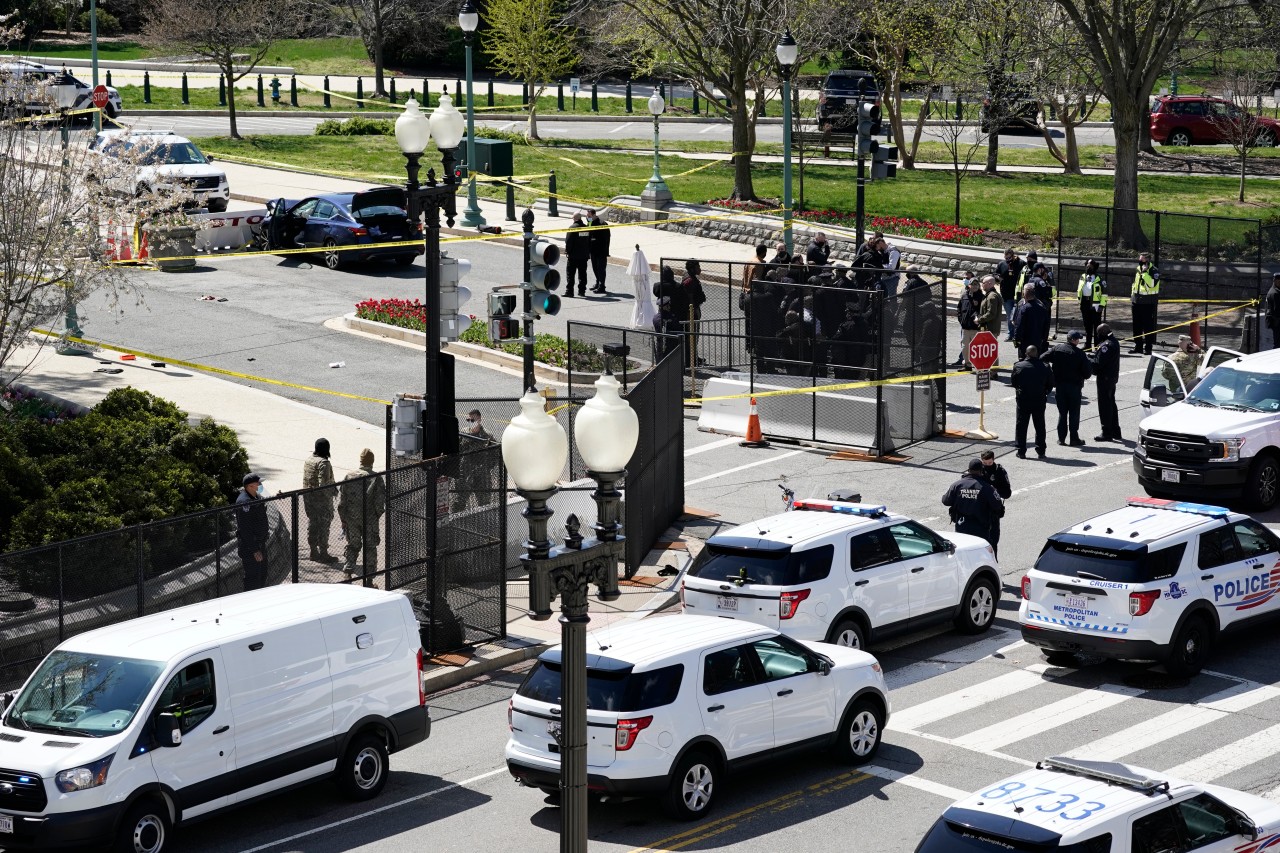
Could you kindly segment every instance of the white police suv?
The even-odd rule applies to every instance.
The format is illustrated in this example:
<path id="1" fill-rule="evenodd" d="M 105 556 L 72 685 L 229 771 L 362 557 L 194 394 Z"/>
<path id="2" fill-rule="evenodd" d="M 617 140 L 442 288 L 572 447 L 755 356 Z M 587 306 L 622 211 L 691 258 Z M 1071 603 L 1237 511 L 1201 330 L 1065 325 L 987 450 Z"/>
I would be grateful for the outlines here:
<path id="1" fill-rule="evenodd" d="M 891 705 L 878 661 L 865 652 L 818 643 L 801 643 L 764 627 L 745 622 L 674 614 L 602 628 L 588 635 L 587 676 L 588 718 L 587 773 L 589 790 L 606 797 L 659 796 L 672 817 L 695 820 L 708 812 L 720 794 L 727 771 L 756 761 L 809 748 L 833 750 L 848 763 L 868 762 L 876 753 Z M 509 703 L 510 736 L 504 751 L 509 771 L 518 782 L 554 794 L 558 792 L 562 738 L 561 650 L 558 646 L 542 654 Z"/>
<path id="2" fill-rule="evenodd" d="M 986 631 L 994 621 L 1001 588 L 996 559 L 986 540 L 965 534 L 937 532 L 879 505 L 805 498 L 795 501 L 792 511 L 745 524 L 711 537 L 686 573 L 682 588 L 683 612 L 741 619 L 765 625 L 801 640 L 815 640 L 860 648 L 896 633 L 912 630 L 933 622 L 953 621 L 959 631 L 974 634 Z"/>
<path id="3" fill-rule="evenodd" d="M 1219 633 L 1251 624 L 1280 610 L 1280 537 L 1248 516 L 1217 506 L 1144 497 L 1129 499 L 1128 505 L 1088 520 L 1050 537 L 1032 569 L 1022 578 L 1019 620 L 1023 639 L 1046 651 L 1052 663 L 1070 665 L 1076 652 L 1112 658 L 1163 662 L 1171 674 L 1189 676 L 1200 672 Z"/>
<path id="4" fill-rule="evenodd" d="M 1199 785 L 1126 764 L 1055 757 L 1038 762 L 1037 767 L 991 785 L 951 805 L 916 848 L 916 853 L 1122 853 L 1173 853 L 1195 850 L 1199 853 L 1255 853 L 1280 849 L 1280 804 L 1252 795 L 1212 785 Z"/>

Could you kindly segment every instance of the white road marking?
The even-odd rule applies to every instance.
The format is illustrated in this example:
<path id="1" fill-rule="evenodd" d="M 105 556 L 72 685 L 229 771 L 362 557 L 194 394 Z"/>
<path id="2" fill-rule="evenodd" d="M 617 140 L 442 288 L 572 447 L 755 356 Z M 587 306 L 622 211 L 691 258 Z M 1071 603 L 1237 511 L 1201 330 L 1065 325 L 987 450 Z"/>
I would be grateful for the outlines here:
<path id="1" fill-rule="evenodd" d="M 805 450 L 796 450 L 770 457 L 720 472 L 686 482 L 686 487 L 721 478 L 741 471 L 779 461 L 806 452 Z"/>
<path id="2" fill-rule="evenodd" d="M 954 745 L 967 749 L 991 751 L 1065 725 L 1089 715 L 1121 703 L 1144 692 L 1127 686 L 1104 684 L 1091 691 L 1084 691 L 1025 713 L 952 739 Z"/>
<path id="3" fill-rule="evenodd" d="M 1264 730 L 1240 739 L 1192 759 L 1168 770 L 1168 775 L 1205 783 L 1219 779 L 1233 772 L 1270 758 L 1280 751 L 1280 725 L 1274 725 Z"/>
<path id="4" fill-rule="evenodd" d="M 943 719 L 972 710 L 997 701 L 1005 697 L 1044 683 L 1044 672 L 1050 668 L 1044 664 L 1034 664 L 1025 669 L 1015 670 L 994 678 L 964 687 L 960 690 L 937 697 L 893 714 L 894 728 L 900 730 L 915 730 Z"/>
<path id="5" fill-rule="evenodd" d="M 1013 490 L 1012 495 L 1014 496 L 1055 484 L 1070 479 L 1121 465 L 1132 465 L 1131 459 L 1127 457 L 1118 461 L 1081 469 L 1071 473 L 1039 482 L 1020 489 Z"/>
<path id="6" fill-rule="evenodd" d="M 895 670 L 885 673 L 886 684 L 893 691 L 987 658 L 1003 658 L 1012 651 L 1030 647 L 1020 639 L 1009 642 L 1017 633 L 1007 629 L 991 630 L 990 635 L 978 642 L 970 643 L 954 651 L 932 658 L 916 662 Z M 896 715 L 890 721 L 896 723 Z"/>
<path id="7" fill-rule="evenodd" d="M 516 122 L 510 121 L 503 124 L 499 125 L 498 130 L 501 131 L 507 131 L 515 126 Z"/>
<path id="8" fill-rule="evenodd" d="M 742 439 L 738 437 L 730 437 L 711 442 L 685 451 L 684 456 L 687 458 L 705 452 L 723 447 L 740 443 Z"/>
<path id="9" fill-rule="evenodd" d="M 971 792 L 963 790 L 880 766 L 876 765 L 868 765 L 858 769 L 870 775 L 940 796 L 952 801 L 963 799 L 969 796 Z"/>
<path id="10" fill-rule="evenodd" d="M 715 131 L 723 129 L 724 126 L 719 124 L 712 124 L 700 130 L 698 134 L 704 134 Z"/>
<path id="11" fill-rule="evenodd" d="M 1180 736 L 1186 733 L 1258 704 L 1280 697 L 1280 689 L 1252 682 L 1244 682 L 1215 693 L 1193 704 L 1179 707 L 1076 749 L 1070 750 L 1071 757 L 1089 760 L 1113 761 Z"/>
<path id="12" fill-rule="evenodd" d="M 400 801 L 366 811 L 354 816 L 326 824 L 322 826 L 241 851 L 240 853 L 256 853 L 303 838 L 326 832 L 334 828 L 368 818 L 383 812 L 470 785 L 493 776 L 508 772 L 505 766 L 459 782 L 445 785 Z"/>
<path id="13" fill-rule="evenodd" d="M 632 126 L 633 126 L 634 122 L 628 122 L 608 131 L 612 134 L 621 132 Z"/>

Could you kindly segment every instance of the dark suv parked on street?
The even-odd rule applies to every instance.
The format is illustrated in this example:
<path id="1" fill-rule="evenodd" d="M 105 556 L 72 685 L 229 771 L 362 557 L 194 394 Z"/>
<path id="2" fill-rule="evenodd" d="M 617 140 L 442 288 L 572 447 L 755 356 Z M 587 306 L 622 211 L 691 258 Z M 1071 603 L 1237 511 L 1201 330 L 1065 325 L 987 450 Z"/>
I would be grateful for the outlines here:
<path id="1" fill-rule="evenodd" d="M 819 97 L 818 118 L 819 126 L 824 129 L 828 127 L 835 132 L 855 132 L 857 128 L 857 106 L 862 101 L 869 101 L 878 104 L 880 100 L 880 89 L 870 71 L 856 69 L 843 69 L 830 72 L 825 80 Z"/>

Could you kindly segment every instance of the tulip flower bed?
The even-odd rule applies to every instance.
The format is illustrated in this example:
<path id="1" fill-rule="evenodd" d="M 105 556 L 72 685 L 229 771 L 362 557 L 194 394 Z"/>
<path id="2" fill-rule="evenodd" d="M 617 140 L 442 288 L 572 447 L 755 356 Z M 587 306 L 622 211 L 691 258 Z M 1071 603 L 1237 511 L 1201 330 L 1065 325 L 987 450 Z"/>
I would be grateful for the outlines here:
<path id="1" fill-rule="evenodd" d="M 880 231 L 900 235 L 968 245 L 983 245 L 983 229 L 965 227 L 939 223 L 907 217 L 868 215 L 864 224 L 868 231 Z M 857 222 L 855 213 L 830 210 L 806 210 L 795 215 L 795 220 L 809 223 L 838 225 L 853 228 Z M 760 202 L 746 202 L 730 199 L 716 199 L 708 202 L 709 205 L 731 210 L 748 212 L 774 210 L 769 204 Z"/>
<path id="2" fill-rule="evenodd" d="M 411 301 L 402 299 L 369 299 L 356 304 L 356 315 L 361 319 L 379 322 L 399 327 L 421 331 L 425 330 L 426 308 L 417 298 Z"/>

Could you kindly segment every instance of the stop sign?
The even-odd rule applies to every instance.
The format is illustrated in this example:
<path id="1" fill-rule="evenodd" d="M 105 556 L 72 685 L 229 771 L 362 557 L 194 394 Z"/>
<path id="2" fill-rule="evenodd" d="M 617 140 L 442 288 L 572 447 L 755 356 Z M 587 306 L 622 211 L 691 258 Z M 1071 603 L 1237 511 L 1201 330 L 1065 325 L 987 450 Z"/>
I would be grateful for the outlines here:
<path id="1" fill-rule="evenodd" d="M 968 357 L 975 369 L 982 370 L 988 370 L 992 368 L 998 359 L 999 343 L 996 337 L 988 331 L 980 331 L 975 336 L 969 346 Z"/>
<path id="2" fill-rule="evenodd" d="M 92 103 L 99 109 L 105 109 L 109 100 L 109 96 L 107 88 L 103 85 L 99 85 L 92 90 Z"/>

